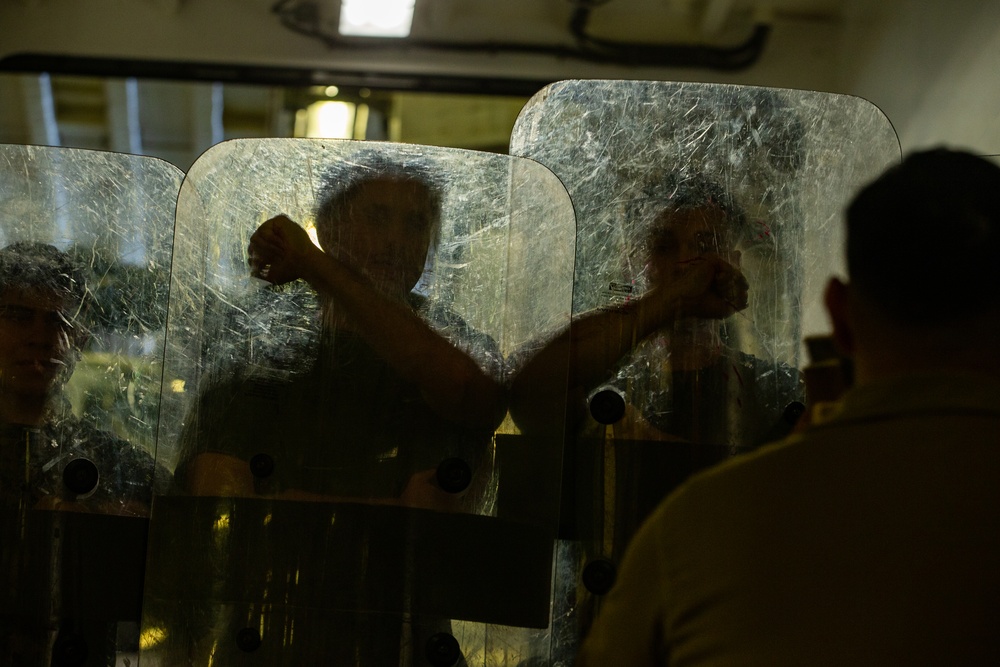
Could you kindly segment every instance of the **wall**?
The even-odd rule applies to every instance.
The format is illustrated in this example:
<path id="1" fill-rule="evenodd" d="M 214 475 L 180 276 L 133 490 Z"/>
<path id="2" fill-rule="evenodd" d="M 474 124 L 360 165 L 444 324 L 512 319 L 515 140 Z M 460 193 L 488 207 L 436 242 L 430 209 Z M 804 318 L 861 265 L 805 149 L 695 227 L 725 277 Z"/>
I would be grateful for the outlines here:
<path id="1" fill-rule="evenodd" d="M 1000 154 L 1000 36 L 1000 3 L 995 0 L 897 0 L 875 9 L 864 7 L 868 4 L 858 0 L 844 34 L 841 91 L 862 96 L 878 105 L 892 121 L 900 138 L 904 152 L 941 144 L 985 154 Z"/>

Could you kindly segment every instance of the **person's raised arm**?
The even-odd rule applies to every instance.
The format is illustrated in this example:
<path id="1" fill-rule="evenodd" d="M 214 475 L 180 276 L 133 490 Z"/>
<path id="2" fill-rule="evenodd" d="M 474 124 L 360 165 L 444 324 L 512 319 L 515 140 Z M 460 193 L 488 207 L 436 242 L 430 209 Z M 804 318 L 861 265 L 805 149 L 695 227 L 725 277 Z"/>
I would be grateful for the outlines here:
<path id="1" fill-rule="evenodd" d="M 359 333 L 377 354 L 404 379 L 419 387 L 429 406 L 443 418 L 469 427 L 493 429 L 501 422 L 506 411 L 506 393 L 499 379 L 491 377 L 470 357 L 432 329 L 403 300 L 378 292 L 364 276 L 314 245 L 303 228 L 285 216 L 279 215 L 265 222 L 251 237 L 249 251 L 250 264 L 254 274 L 274 284 L 283 284 L 302 277 L 321 295 L 334 301 L 335 315 L 343 325 Z"/>
<path id="2" fill-rule="evenodd" d="M 591 311 L 574 319 L 571 325 L 530 358 L 518 372 L 511 387 L 511 415 L 522 429 L 539 427 L 545 420 L 551 420 L 552 392 L 568 392 L 570 426 L 580 417 L 574 406 L 581 406 L 587 392 L 611 376 L 623 357 L 643 339 L 683 318 L 722 319 L 747 306 L 747 283 L 740 270 L 712 253 L 688 261 L 683 272 L 673 271 L 673 279 L 660 282 L 640 297 L 620 306 Z M 563 370 L 568 359 L 568 377 Z"/>

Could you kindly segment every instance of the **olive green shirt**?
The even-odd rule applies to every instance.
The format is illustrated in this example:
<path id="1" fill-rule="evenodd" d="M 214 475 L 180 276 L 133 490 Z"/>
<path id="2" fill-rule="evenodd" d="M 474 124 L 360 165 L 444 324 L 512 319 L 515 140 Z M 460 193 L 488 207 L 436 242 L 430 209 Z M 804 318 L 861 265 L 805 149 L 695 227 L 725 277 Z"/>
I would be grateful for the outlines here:
<path id="1" fill-rule="evenodd" d="M 829 421 L 692 478 L 661 505 L 640 530 L 625 555 L 615 586 L 606 598 L 577 663 L 588 667 L 664 665 L 700 666 L 1000 665 L 1000 383 L 983 377 L 920 376 L 869 384 L 848 392 Z"/>

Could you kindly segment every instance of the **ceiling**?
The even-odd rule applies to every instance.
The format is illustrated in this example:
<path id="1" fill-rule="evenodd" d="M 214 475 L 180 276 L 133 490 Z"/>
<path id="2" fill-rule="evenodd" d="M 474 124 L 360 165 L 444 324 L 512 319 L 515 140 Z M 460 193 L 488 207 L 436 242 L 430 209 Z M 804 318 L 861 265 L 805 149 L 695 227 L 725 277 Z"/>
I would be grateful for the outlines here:
<path id="1" fill-rule="evenodd" d="M 336 99 L 364 105 L 373 113 L 361 137 L 502 151 L 519 109 L 545 83 L 562 78 L 684 78 L 759 83 L 769 72 L 795 64 L 780 52 L 796 39 L 816 51 L 816 31 L 825 36 L 843 20 L 844 4 L 833 0 L 576 0 L 417 0 L 412 36 L 402 41 L 341 38 L 335 31 L 339 5 L 333 0 L 0 0 L 0 70 L 0 128 L 0 142 L 60 145 L 154 155 L 186 169 L 201 152 L 221 139 L 294 135 L 296 113 L 337 88 Z"/>

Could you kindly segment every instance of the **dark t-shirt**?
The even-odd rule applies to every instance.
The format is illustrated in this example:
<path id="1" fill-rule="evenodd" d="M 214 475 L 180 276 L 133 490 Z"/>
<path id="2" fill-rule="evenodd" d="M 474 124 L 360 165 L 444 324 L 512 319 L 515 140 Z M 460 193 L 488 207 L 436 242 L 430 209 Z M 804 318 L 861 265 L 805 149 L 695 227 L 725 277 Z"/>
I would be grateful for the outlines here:
<path id="1" fill-rule="evenodd" d="M 274 463 L 272 474 L 254 479 L 257 493 L 268 495 L 291 489 L 345 499 L 398 497 L 412 474 L 436 468 L 445 459 L 456 457 L 466 461 L 479 482 L 485 477 L 493 430 L 465 428 L 434 413 L 417 386 L 401 378 L 359 335 L 338 331 L 318 336 L 314 347 L 302 346 L 292 352 L 275 351 L 268 355 L 268 366 L 237 368 L 206 389 L 187 418 L 181 437 L 181 454 L 175 477 L 182 488 L 188 488 L 189 463 L 200 453 L 221 453 L 250 462 L 263 453 Z M 305 664 L 398 664 L 401 652 L 424 654 L 423 641 L 401 648 L 402 618 L 396 613 L 367 614 L 349 609 L 333 610 L 295 605 L 296 595 L 291 595 L 292 604 L 274 606 L 274 619 L 286 612 L 290 628 L 294 620 L 295 644 L 286 646 L 266 645 L 261 650 L 262 660 L 287 661 Z M 418 300 L 414 303 L 428 324 L 495 377 L 501 378 L 501 356 L 494 340 L 478 332 L 453 313 L 425 309 Z M 186 612 L 172 608 L 169 614 L 188 613 L 197 620 L 184 622 L 196 631 L 211 628 L 222 636 L 216 658 L 239 660 L 239 652 L 230 637 L 241 627 L 263 627 L 259 609 L 197 608 L 197 604 Z M 298 560 L 300 553 L 275 547 L 269 554 L 268 572 L 297 572 L 295 581 L 325 580 L 331 575 Z M 405 590 L 399 585 L 375 576 L 350 581 L 344 595 L 355 594 L 364 606 L 384 597 L 393 600 Z M 412 615 L 410 632 L 422 637 L 450 629 L 447 621 Z M 349 562 L 352 549 L 366 550 L 366 542 L 336 547 Z M 238 551 L 232 551 L 232 567 L 247 567 Z M 296 530 L 296 525 L 275 526 L 273 530 Z M 385 566 L 371 563 L 374 572 Z"/>
<path id="2" fill-rule="evenodd" d="M 604 533 L 608 512 L 614 511 L 615 555 L 619 555 L 643 519 L 679 484 L 693 473 L 788 434 L 793 425 L 783 417 L 787 406 L 794 401 L 803 401 L 804 391 L 799 371 L 780 362 L 767 361 L 739 351 L 725 350 L 712 364 L 697 370 L 672 370 L 666 349 L 644 344 L 621 367 L 615 377 L 603 386 L 614 387 L 627 401 L 626 417 L 611 428 L 612 447 L 605 426 L 588 417 L 563 456 L 568 473 L 563 482 L 561 536 L 572 539 L 595 540 Z M 613 467 L 607 464 L 613 453 Z"/>
<path id="3" fill-rule="evenodd" d="M 641 357 L 632 361 L 619 376 L 615 384 L 628 393 L 642 417 L 656 429 L 684 441 L 708 445 L 727 446 L 736 453 L 785 436 L 792 425 L 783 422 L 783 414 L 789 403 L 804 401 L 804 389 L 799 371 L 783 363 L 765 360 L 739 351 L 726 351 L 713 364 L 698 370 L 671 370 Z"/>
<path id="4" fill-rule="evenodd" d="M 15 502 L 30 508 L 51 497 L 79 503 L 91 512 L 147 516 L 154 486 L 154 460 L 150 455 L 108 431 L 102 430 L 72 415 L 50 418 L 43 426 L 33 427 L 0 423 L 0 493 L 4 498 L 4 503 Z M 66 474 L 76 478 L 75 490 L 66 484 Z M 93 487 L 87 482 L 96 471 L 97 483 Z"/>
<path id="5" fill-rule="evenodd" d="M 415 473 L 436 468 L 446 458 L 461 458 L 475 471 L 487 451 L 492 433 L 462 427 L 439 416 L 428 406 L 417 386 L 404 380 L 356 334 L 339 332 L 324 336 L 307 371 L 290 375 L 251 369 L 239 369 L 230 381 L 220 383 L 204 392 L 185 426 L 176 476 L 181 485 L 186 483 L 187 465 L 199 453 L 222 453 L 251 462 L 259 455 L 266 455 L 274 465 L 273 473 L 256 481 L 259 492 L 269 494 L 291 489 L 339 497 L 398 497 L 408 479 Z M 431 313 L 434 328 L 449 332 L 457 345 L 493 372 L 499 373 L 499 352 L 491 338 L 475 331 L 452 313 Z"/>
<path id="6" fill-rule="evenodd" d="M 67 413 L 52 416 L 40 427 L 0 423 L 0 664 L 47 664 L 52 635 L 58 630 L 85 636 L 91 641 L 95 632 L 105 640 L 108 624 L 123 621 L 138 622 L 145 550 L 146 526 L 155 483 L 169 484 L 168 475 L 154 475 L 154 458 L 128 442 Z M 70 508 L 75 511 L 45 511 Z"/>

